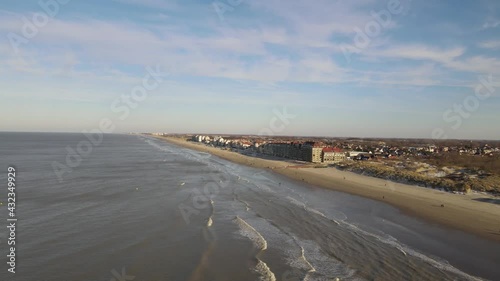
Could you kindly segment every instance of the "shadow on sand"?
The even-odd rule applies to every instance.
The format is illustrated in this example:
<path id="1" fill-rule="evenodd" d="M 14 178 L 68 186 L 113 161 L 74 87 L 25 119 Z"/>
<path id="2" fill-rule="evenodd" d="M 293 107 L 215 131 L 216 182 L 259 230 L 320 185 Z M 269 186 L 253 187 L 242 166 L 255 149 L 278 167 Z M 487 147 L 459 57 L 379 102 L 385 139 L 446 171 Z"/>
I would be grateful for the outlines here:
<path id="1" fill-rule="evenodd" d="M 500 198 L 496 199 L 497 198 L 477 198 L 472 200 L 483 202 L 494 204 L 500 205 Z"/>

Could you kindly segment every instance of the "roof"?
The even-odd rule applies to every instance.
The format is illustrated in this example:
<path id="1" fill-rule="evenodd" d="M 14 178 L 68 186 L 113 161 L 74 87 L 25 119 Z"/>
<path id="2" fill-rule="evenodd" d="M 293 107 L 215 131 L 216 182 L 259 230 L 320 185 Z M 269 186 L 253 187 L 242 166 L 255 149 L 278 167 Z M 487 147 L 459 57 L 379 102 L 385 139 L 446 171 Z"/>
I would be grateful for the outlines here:
<path id="1" fill-rule="evenodd" d="M 327 146 L 323 143 L 321 142 L 309 141 L 308 141 L 302 144 L 305 146 L 310 146 L 315 148 L 319 148 Z"/>
<path id="2" fill-rule="evenodd" d="M 323 147 L 323 152 L 342 152 L 342 149 L 341 149 L 337 147 L 325 147 L 324 149 Z"/>

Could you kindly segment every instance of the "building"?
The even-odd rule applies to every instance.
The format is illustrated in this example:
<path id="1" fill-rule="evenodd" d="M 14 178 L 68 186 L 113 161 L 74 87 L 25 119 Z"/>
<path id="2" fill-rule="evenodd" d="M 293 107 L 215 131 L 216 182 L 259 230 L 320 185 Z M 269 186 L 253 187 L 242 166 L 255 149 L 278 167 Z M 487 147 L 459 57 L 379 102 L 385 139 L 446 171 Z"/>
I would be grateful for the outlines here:
<path id="1" fill-rule="evenodd" d="M 289 146 L 289 153 L 290 159 L 301 160 L 303 160 L 302 155 L 302 147 L 303 143 L 301 142 L 291 142 Z"/>
<path id="2" fill-rule="evenodd" d="M 326 147 L 322 149 L 322 162 L 330 164 L 331 163 L 337 163 L 342 162 L 347 160 L 347 155 L 346 153 L 342 151 L 342 149 L 334 147 Z"/>
<path id="3" fill-rule="evenodd" d="M 327 146 L 322 143 L 316 142 L 307 142 L 302 145 L 302 160 L 314 163 L 321 163 L 322 161 L 323 148 Z"/>
<path id="4" fill-rule="evenodd" d="M 278 143 L 274 143 L 273 145 L 274 149 L 273 148 L 274 154 L 272 155 L 279 157 L 286 158 L 290 158 L 290 144 L 287 142 L 282 142 Z"/>
<path id="5" fill-rule="evenodd" d="M 374 157 L 372 153 L 370 152 L 350 151 L 352 152 L 347 153 L 349 154 L 349 158 L 353 160 L 367 160 Z M 388 157 L 391 158 L 391 156 L 394 154 L 389 154 Z"/>

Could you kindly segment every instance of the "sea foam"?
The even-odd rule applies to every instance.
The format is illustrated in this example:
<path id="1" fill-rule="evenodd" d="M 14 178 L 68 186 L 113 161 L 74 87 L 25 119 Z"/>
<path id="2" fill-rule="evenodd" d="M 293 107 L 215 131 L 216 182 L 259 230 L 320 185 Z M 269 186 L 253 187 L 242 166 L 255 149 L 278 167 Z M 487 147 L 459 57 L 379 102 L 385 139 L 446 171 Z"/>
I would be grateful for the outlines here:
<path id="1" fill-rule="evenodd" d="M 255 247 L 264 252 L 267 248 L 267 242 L 261 234 L 254 228 L 244 220 L 237 216 L 236 216 L 235 220 L 236 224 L 240 227 L 240 234 L 250 239 L 253 243 Z"/>

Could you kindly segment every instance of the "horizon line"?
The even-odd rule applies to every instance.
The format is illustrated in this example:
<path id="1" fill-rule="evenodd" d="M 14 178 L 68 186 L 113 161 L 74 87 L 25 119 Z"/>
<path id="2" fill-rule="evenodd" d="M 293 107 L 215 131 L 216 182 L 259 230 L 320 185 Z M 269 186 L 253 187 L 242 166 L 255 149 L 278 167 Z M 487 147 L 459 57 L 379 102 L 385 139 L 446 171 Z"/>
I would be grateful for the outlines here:
<path id="1" fill-rule="evenodd" d="M 500 141 L 500 139 L 464 139 L 456 138 L 438 139 L 419 137 L 397 137 L 363 136 L 325 136 L 303 135 L 286 135 L 264 136 L 260 136 L 256 134 L 238 133 L 185 133 L 187 132 L 179 133 L 151 132 L 115 132 L 111 133 L 104 133 L 102 134 L 110 135 L 117 134 L 115 135 L 132 134 L 155 134 L 180 135 L 202 135 L 233 136 L 246 136 L 266 138 L 285 138 L 289 137 L 294 138 L 319 138 L 342 139 L 348 139 L 387 140 L 429 140 L 438 142 L 443 141 Z M 10 131 L 6 131 L 0 130 L 0 133 L 36 133 L 59 134 L 81 134 L 84 132 L 78 131 Z"/>

